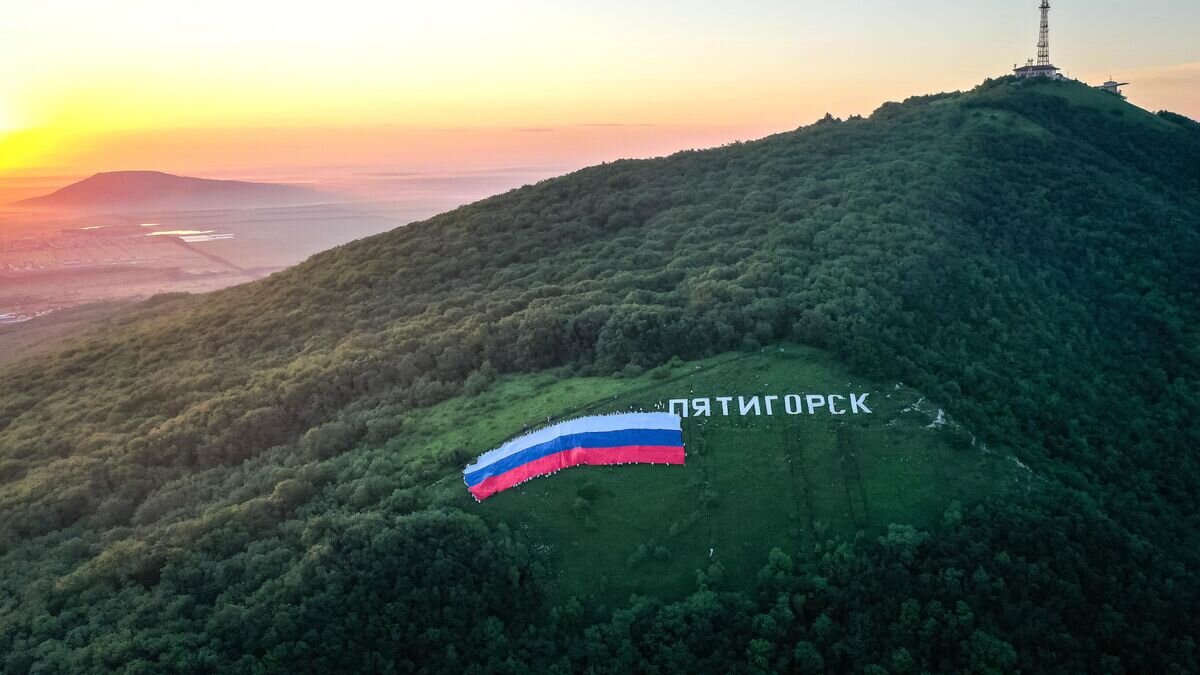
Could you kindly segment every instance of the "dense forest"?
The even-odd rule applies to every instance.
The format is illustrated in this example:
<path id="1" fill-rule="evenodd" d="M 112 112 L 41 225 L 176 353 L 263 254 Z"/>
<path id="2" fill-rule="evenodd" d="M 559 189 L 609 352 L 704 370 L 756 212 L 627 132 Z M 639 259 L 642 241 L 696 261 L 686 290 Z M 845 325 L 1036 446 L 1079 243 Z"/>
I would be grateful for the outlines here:
<path id="1" fill-rule="evenodd" d="M 7 672 L 577 672 L 1200 672 L 1200 592 L 1200 180 L 1200 125 L 1179 115 L 1150 113 L 1077 83 L 1003 79 L 965 91 L 886 104 L 867 118 L 827 119 L 762 140 L 652 160 L 614 162 L 532 185 L 324 253 L 259 282 L 202 296 L 156 296 L 54 352 L 3 366 L 0 396 L 0 668 Z M 622 374 L 791 340 L 829 351 L 855 373 L 906 382 L 938 402 L 981 442 L 1009 447 L 1045 484 L 1033 500 L 951 506 L 935 529 L 896 523 L 886 533 L 804 551 L 776 551 L 764 560 L 752 592 L 719 591 L 720 566 L 695 571 L 695 591 L 685 597 L 638 596 L 616 606 L 585 597 L 551 603 L 545 587 L 556 563 L 517 527 L 491 522 L 430 488 L 486 447 L 428 453 L 400 420 L 441 401 L 476 395 L 503 375 L 551 370 L 558 377 Z"/>

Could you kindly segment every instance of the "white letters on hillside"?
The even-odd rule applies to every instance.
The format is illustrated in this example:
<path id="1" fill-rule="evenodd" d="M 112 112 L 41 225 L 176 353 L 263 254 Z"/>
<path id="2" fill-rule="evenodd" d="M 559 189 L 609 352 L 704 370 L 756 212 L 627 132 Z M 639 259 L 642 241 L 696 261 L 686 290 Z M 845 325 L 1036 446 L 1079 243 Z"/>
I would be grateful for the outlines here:
<path id="1" fill-rule="evenodd" d="M 848 395 L 834 394 L 797 394 L 754 396 L 722 396 L 687 399 L 669 399 L 668 412 L 684 417 L 739 416 L 773 416 L 777 414 L 798 415 L 817 415 L 874 414 L 866 403 L 869 393 L 849 393 Z"/>

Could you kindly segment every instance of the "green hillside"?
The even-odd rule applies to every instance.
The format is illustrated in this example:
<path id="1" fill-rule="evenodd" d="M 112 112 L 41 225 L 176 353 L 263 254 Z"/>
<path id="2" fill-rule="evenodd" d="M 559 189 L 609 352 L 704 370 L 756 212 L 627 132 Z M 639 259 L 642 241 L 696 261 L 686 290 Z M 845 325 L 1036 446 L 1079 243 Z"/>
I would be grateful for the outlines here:
<path id="1" fill-rule="evenodd" d="M 412 453 L 459 449 L 486 450 L 519 433 L 528 424 L 580 415 L 658 408 L 691 392 L 844 391 L 870 392 L 872 417 L 850 420 L 833 416 L 697 416 L 686 420 L 687 467 L 588 467 L 533 481 L 475 506 L 457 475 L 438 484 L 462 509 L 527 532 L 532 543 L 554 553 L 553 595 L 561 599 L 598 594 L 617 602 L 634 593 L 681 597 L 694 588 L 694 572 L 716 565 L 724 572 L 720 588 L 750 590 L 756 572 L 773 548 L 816 552 L 837 542 L 882 534 L 891 522 L 933 527 L 954 500 L 969 506 L 989 498 L 1023 498 L 1037 482 L 1008 453 L 973 446 L 969 432 L 938 420 L 937 408 L 911 389 L 853 378 L 814 350 L 791 346 L 685 364 L 632 379 L 528 376 L 505 381 L 476 397 L 459 398 L 406 417 L 405 425 L 415 437 Z"/>
<path id="2" fill-rule="evenodd" d="M 0 368 L 0 665 L 7 672 L 1036 672 L 1200 672 L 1194 617 L 1200 609 L 1200 424 L 1200 125 L 1174 114 L 1153 114 L 1077 83 L 1004 79 L 967 91 L 886 104 L 868 118 L 831 119 L 758 141 L 583 169 L 332 250 L 259 282 L 202 296 L 161 296 L 116 314 L 88 335 Z M 688 466 L 582 468 L 543 478 L 476 505 L 458 474 L 475 455 L 548 418 L 646 407 L 670 398 L 853 385 L 869 392 L 880 409 L 868 418 L 687 419 Z"/>

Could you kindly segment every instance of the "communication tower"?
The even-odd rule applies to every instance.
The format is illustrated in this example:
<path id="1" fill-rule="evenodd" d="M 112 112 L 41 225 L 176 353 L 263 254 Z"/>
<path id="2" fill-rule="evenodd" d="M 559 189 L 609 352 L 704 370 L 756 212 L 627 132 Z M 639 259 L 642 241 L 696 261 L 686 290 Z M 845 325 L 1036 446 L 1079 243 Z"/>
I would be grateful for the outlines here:
<path id="1" fill-rule="evenodd" d="M 1048 77 L 1054 79 L 1063 79 L 1059 69 L 1051 64 L 1049 52 L 1049 15 L 1050 5 L 1049 0 L 1042 0 L 1040 7 L 1041 18 L 1040 31 L 1036 63 L 1033 59 L 1027 61 L 1026 65 L 1014 68 L 1014 75 L 1024 78 L 1031 77 Z"/>

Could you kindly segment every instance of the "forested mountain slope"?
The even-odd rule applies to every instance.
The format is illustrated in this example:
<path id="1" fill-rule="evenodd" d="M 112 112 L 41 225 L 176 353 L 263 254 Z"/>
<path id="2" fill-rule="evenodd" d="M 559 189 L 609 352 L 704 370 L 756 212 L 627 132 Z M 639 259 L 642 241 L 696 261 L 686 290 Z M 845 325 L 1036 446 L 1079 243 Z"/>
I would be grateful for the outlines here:
<path id="1" fill-rule="evenodd" d="M 1003 80 L 973 90 L 885 105 L 868 119 L 832 120 L 755 142 L 654 160 L 615 162 L 530 186 L 322 254 L 263 281 L 200 297 L 160 297 L 53 354 L 13 364 L 0 373 L 0 651 L 5 669 L 74 672 L 112 668 L 446 670 L 772 670 L 1184 672 L 1199 670 L 1194 619 L 1200 605 L 1197 466 L 1200 346 L 1200 126 L 1173 114 L 1153 115 L 1081 84 Z M 621 373 L 793 340 L 826 350 L 857 376 L 906 383 L 943 407 L 978 443 L 1011 451 L 1042 483 L 1031 495 L 948 509 L 941 523 L 771 553 L 752 591 L 724 589 L 703 569 L 687 599 L 643 597 L 616 608 L 591 597 L 562 600 L 546 590 L 560 560 L 535 546 L 521 528 L 434 486 L 454 475 L 484 445 L 432 450 L 417 420 L 429 406 L 457 397 L 466 412 L 503 416 L 504 406 L 470 407 L 501 373 L 552 371 L 560 378 Z"/>

